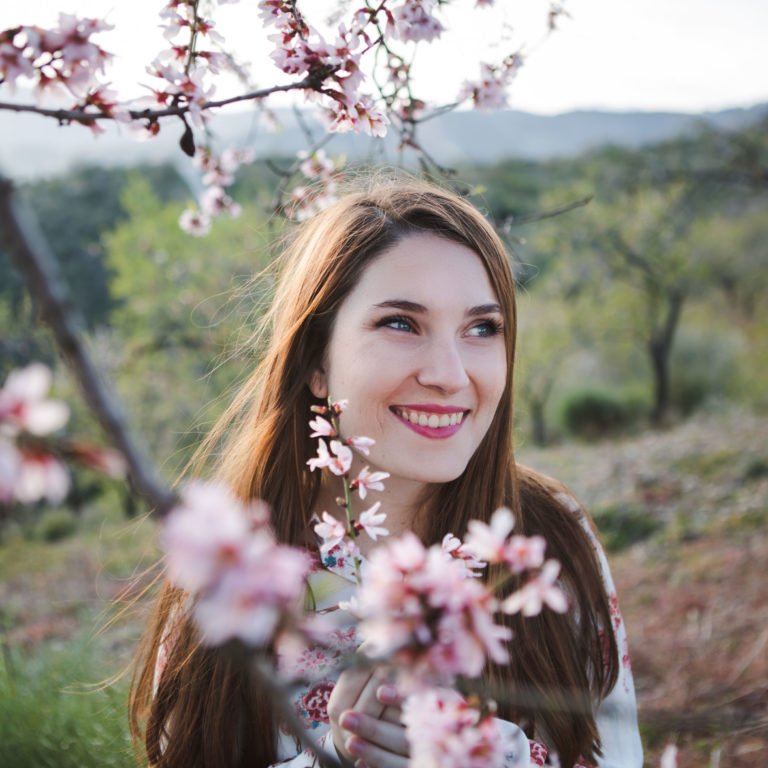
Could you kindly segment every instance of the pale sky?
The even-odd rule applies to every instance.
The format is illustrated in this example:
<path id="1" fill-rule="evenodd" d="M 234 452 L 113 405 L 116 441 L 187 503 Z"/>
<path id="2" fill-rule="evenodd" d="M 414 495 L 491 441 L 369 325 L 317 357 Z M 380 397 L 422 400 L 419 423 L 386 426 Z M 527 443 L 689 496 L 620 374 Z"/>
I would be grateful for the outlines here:
<path id="1" fill-rule="evenodd" d="M 572 109 L 649 110 L 699 112 L 768 101 L 768 0 L 560 0 L 571 15 L 552 36 L 542 41 L 549 0 L 497 0 L 493 9 L 474 9 L 474 0 L 455 0 L 443 17 L 450 31 L 438 42 L 419 45 L 416 62 L 417 92 L 433 101 L 452 101 L 463 79 L 476 77 L 478 60 L 497 60 L 503 52 L 523 43 L 530 55 L 510 93 L 511 108 L 551 114 Z M 117 57 L 107 74 L 122 95 L 128 97 L 143 93 L 136 83 L 149 82 L 143 68 L 165 44 L 158 27 L 157 11 L 164 6 L 162 0 L 28 0 L 0 3 L 0 30 L 20 23 L 49 25 L 61 11 L 105 18 L 116 27 L 96 39 Z M 258 21 L 255 0 L 243 0 L 217 9 L 213 20 L 241 59 L 252 62 L 258 85 L 272 85 L 286 77 L 272 65 L 267 53 L 271 50 Z M 340 3 L 329 0 L 299 1 L 310 21 L 320 26 L 328 11 Z M 217 91 L 217 97 L 232 94 L 226 84 Z M 498 42 L 507 34 L 507 48 Z M 357 8 L 358 0 L 344 5 Z"/>

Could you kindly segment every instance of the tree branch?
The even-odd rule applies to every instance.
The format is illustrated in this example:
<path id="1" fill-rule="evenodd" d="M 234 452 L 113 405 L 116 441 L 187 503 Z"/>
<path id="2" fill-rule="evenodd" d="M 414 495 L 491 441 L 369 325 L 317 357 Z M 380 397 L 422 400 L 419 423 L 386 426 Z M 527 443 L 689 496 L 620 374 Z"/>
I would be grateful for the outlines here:
<path id="1" fill-rule="evenodd" d="M 28 291 L 38 306 L 42 318 L 50 327 L 59 348 L 71 366 L 87 400 L 110 439 L 126 459 L 132 480 L 138 493 L 144 498 L 156 514 L 162 517 L 175 505 L 175 496 L 159 479 L 130 431 L 127 421 L 118 407 L 116 395 L 100 374 L 86 347 L 82 337 L 83 322 L 73 302 L 57 261 L 32 214 L 14 198 L 13 184 L 8 180 L 0 176 L 0 227 L 5 245 L 27 285 Z"/>
<path id="2" fill-rule="evenodd" d="M 35 105 L 0 102 L 0 110 L 37 114 L 56 119 L 61 122 L 75 122 L 90 123 L 96 120 L 117 120 L 113 115 L 100 112 L 90 112 L 83 109 L 68 110 L 43 108 Z M 217 108 L 244 101 L 261 99 L 277 92 L 287 92 L 295 90 L 315 89 L 317 82 L 316 77 L 307 77 L 299 82 L 260 89 L 224 99 L 204 102 L 200 107 L 201 111 Z M 190 112 L 190 104 L 185 104 L 159 109 L 127 110 L 132 120 L 148 120 L 153 121 L 163 117 L 184 115 Z"/>

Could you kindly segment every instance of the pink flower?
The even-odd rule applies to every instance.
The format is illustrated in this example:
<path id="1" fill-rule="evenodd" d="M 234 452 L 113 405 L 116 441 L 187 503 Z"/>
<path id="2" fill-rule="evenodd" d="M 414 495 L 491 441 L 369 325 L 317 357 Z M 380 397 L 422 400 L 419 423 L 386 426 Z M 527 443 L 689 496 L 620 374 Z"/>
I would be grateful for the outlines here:
<path id="1" fill-rule="evenodd" d="M 13 500 L 15 496 L 16 481 L 21 469 L 21 456 L 14 444 L 0 436 L 0 503 L 7 503 Z"/>
<path id="2" fill-rule="evenodd" d="M 508 104 L 507 95 L 507 89 L 522 63 L 522 57 L 514 54 L 498 66 L 481 63 L 481 78 L 477 81 L 465 81 L 457 98 L 459 102 L 471 98 L 475 107 L 481 110 L 489 110 L 505 108 Z"/>
<path id="3" fill-rule="evenodd" d="M 375 541 L 378 536 L 387 536 L 390 532 L 385 528 L 379 526 L 384 522 L 386 518 L 386 514 L 378 511 L 382 503 L 377 501 L 371 508 L 360 514 L 358 521 L 360 528 L 365 531 L 370 538 Z"/>
<path id="4" fill-rule="evenodd" d="M 34 452 L 21 450 L 20 455 L 21 462 L 16 479 L 14 490 L 15 498 L 23 504 L 27 504 L 46 499 L 52 503 L 59 503 L 65 498 L 70 486 L 69 474 L 65 465 L 51 454 L 36 451 Z"/>
<path id="5" fill-rule="evenodd" d="M 165 519 L 161 533 L 161 542 L 165 550 L 169 577 L 175 585 L 192 593 L 194 599 L 193 614 L 206 643 L 219 644 L 235 638 L 256 646 L 268 644 L 279 626 L 296 626 L 300 621 L 299 610 L 305 579 L 311 567 L 310 557 L 302 550 L 278 544 L 267 524 L 268 513 L 263 502 L 240 503 L 226 486 L 215 483 L 192 482 L 182 490 L 180 503 Z"/>
<path id="6" fill-rule="evenodd" d="M 331 423 L 320 416 L 316 416 L 314 420 L 310 420 L 309 425 L 313 431 L 309 437 L 335 437 L 336 433 Z"/>
<path id="7" fill-rule="evenodd" d="M 268 644 L 283 619 L 298 621 L 298 613 L 311 560 L 304 551 L 291 547 L 278 545 L 267 529 L 259 529 L 252 533 L 243 547 L 241 559 L 221 571 L 216 582 L 199 597 L 194 607 L 194 615 L 207 644 L 218 645 L 232 639 L 239 639 L 252 646 L 263 646 Z"/>
<path id="8" fill-rule="evenodd" d="M 8 376 L 4 386 L 0 391 L 0 429 L 7 434 L 14 435 L 23 431 L 40 436 L 50 434 L 65 425 L 69 417 L 69 407 L 60 401 L 48 400 L 46 397 L 51 385 L 51 370 L 41 363 L 33 363 L 22 369 L 12 371 Z"/>
<path id="9" fill-rule="evenodd" d="M 395 28 L 396 36 L 405 41 L 431 41 L 440 36 L 444 28 L 438 19 L 431 15 L 433 10 L 437 5 L 435 0 L 407 0 L 404 4 L 391 10 L 395 20 Z"/>
<path id="10" fill-rule="evenodd" d="M 350 484 L 350 488 L 353 490 L 357 489 L 361 499 L 365 499 L 366 495 L 369 490 L 384 491 L 384 485 L 382 481 L 390 477 L 390 473 L 384 472 L 370 472 L 370 468 L 367 466 L 362 469 L 354 480 Z"/>
<path id="11" fill-rule="evenodd" d="M 514 572 L 518 573 L 526 570 L 539 568 L 543 565 L 546 545 L 545 539 L 540 536 L 527 537 L 523 536 L 512 536 L 506 546 L 504 553 L 504 562 L 508 564 Z"/>
<path id="12" fill-rule="evenodd" d="M 192 482 L 183 489 L 180 495 L 180 504 L 167 515 L 161 533 L 161 545 L 165 551 L 169 578 L 176 585 L 190 592 L 194 593 L 213 585 L 223 569 L 242 559 L 250 530 L 250 522 L 243 507 L 226 486 L 214 483 Z"/>
<path id="13" fill-rule="evenodd" d="M 545 604 L 551 609 L 559 613 L 564 613 L 568 607 L 566 597 L 562 591 L 555 583 L 560 571 L 560 563 L 554 560 L 548 560 L 544 565 L 540 573 L 528 582 L 518 591 L 510 595 L 502 602 L 501 609 L 506 613 L 513 614 L 519 612 L 528 617 L 539 614 Z"/>
<path id="14" fill-rule="evenodd" d="M 365 636 L 374 655 L 394 656 L 395 661 L 407 665 L 414 679 L 450 682 L 456 675 L 479 676 L 488 658 L 500 663 L 508 661 L 506 645 L 512 634 L 506 627 L 495 624 L 494 615 L 498 607 L 497 602 L 480 581 L 467 577 L 464 564 L 447 555 L 437 546 L 426 549 L 414 534 L 407 534 L 385 546 L 374 550 L 370 556 L 365 580 L 358 593 L 357 610 L 360 619 L 359 632 Z"/>
<path id="15" fill-rule="evenodd" d="M 349 471 L 352 461 L 352 450 L 337 440 L 330 440 L 331 453 L 328 451 L 328 447 L 323 439 L 318 439 L 318 445 L 317 456 L 306 461 L 312 472 L 316 469 L 326 467 L 334 474 L 338 476 L 343 476 Z"/>
<path id="16" fill-rule="evenodd" d="M 426 768 L 502 768 L 505 764 L 505 743 L 497 723 L 490 714 L 483 715 L 467 703 L 460 694 L 453 690 L 429 689 L 409 695 L 403 705 L 402 719 L 411 748 L 410 756 L 411 764 Z"/>
<path id="17" fill-rule="evenodd" d="M 358 450 L 362 454 L 366 456 L 370 456 L 370 448 L 375 444 L 375 440 L 364 436 L 348 437 L 346 443 Z"/>
<path id="18" fill-rule="evenodd" d="M 198 210 L 188 208 L 184 210 L 179 218 L 179 224 L 180 228 L 189 234 L 200 237 L 209 234 L 211 227 L 211 221 L 208 215 Z"/>
<path id="19" fill-rule="evenodd" d="M 473 552 L 455 536 L 451 533 L 447 533 L 444 537 L 441 543 L 442 550 L 448 555 L 464 564 L 467 577 L 480 578 L 481 574 L 476 572 L 487 567 L 486 562 L 477 558 Z"/>
<path id="20" fill-rule="evenodd" d="M 333 517 L 325 510 L 322 514 L 322 521 L 314 526 L 314 531 L 324 541 L 321 545 L 321 552 L 327 552 L 334 547 L 340 544 L 347 534 L 346 526 L 340 521 Z"/>
<path id="21" fill-rule="evenodd" d="M 489 563 L 498 563 L 503 561 L 504 557 L 507 538 L 514 527 L 514 516 L 509 508 L 503 507 L 495 511 L 492 516 L 489 525 L 477 520 L 471 520 L 468 524 L 468 533 L 465 539 L 465 546 L 474 552 L 476 556 Z"/>

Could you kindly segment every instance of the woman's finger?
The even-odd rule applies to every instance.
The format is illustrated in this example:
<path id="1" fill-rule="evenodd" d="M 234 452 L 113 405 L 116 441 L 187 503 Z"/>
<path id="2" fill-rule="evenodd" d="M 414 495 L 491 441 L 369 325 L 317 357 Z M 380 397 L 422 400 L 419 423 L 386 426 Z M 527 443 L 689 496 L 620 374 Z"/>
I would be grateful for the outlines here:
<path id="1" fill-rule="evenodd" d="M 340 721 L 342 727 L 354 735 L 347 740 L 346 747 L 350 753 L 367 761 L 367 755 L 362 753 L 367 750 L 369 745 L 376 746 L 389 753 L 407 758 L 409 750 L 405 729 L 402 725 L 389 722 L 362 714 L 355 710 L 348 710 L 342 714 Z M 355 746 L 355 750 L 350 746 L 350 742 Z"/>
<path id="2" fill-rule="evenodd" d="M 392 674 L 390 669 L 378 665 L 367 680 L 354 704 L 354 709 L 358 712 L 379 718 L 384 711 L 386 704 L 380 701 L 377 694 L 378 690 L 382 687 L 387 684 Z"/>

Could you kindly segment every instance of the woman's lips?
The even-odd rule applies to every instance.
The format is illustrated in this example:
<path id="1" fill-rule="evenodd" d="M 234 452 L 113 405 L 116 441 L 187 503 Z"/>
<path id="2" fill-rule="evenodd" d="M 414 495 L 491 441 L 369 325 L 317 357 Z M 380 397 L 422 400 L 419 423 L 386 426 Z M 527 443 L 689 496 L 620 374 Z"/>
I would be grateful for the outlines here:
<path id="1" fill-rule="evenodd" d="M 462 427 L 464 418 L 469 411 L 447 406 L 399 406 L 390 408 L 393 414 L 405 425 L 418 434 L 433 439 L 445 439 L 457 433 Z"/>

